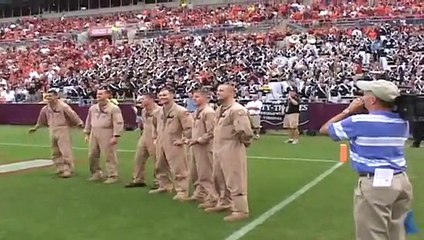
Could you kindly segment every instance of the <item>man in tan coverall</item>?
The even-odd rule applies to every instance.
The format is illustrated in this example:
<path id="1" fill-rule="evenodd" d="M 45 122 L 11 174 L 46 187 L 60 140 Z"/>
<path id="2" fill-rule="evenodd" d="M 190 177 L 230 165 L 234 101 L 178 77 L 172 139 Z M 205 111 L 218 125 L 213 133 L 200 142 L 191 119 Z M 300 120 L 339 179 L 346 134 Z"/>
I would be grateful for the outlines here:
<path id="1" fill-rule="evenodd" d="M 154 116 L 159 112 L 160 108 L 155 102 L 156 94 L 152 93 L 148 93 L 141 96 L 142 113 L 143 131 L 142 135 L 139 139 L 136 152 L 135 159 L 135 165 L 133 177 L 133 181 L 125 186 L 127 188 L 142 187 L 146 187 L 145 180 L 145 166 L 148 159 L 150 156 L 156 165 L 156 148 L 154 142 L 153 136 L 154 126 Z M 153 189 L 157 185 L 156 174 L 156 167 L 153 174 L 154 178 L 154 184 Z"/>
<path id="2" fill-rule="evenodd" d="M 115 183 L 118 179 L 118 171 L 117 167 L 118 163 L 117 150 L 117 143 L 123 128 L 124 123 L 121 111 L 119 107 L 109 101 L 110 92 L 107 90 L 97 90 L 97 103 L 89 108 L 84 131 L 86 135 L 85 141 L 89 141 L 89 155 L 90 169 L 92 176 L 89 180 L 92 181 L 98 181 L 103 179 L 103 174 L 100 165 L 100 153 L 106 154 L 106 160 L 107 178 L 105 183 Z"/>
<path id="3" fill-rule="evenodd" d="M 72 126 L 77 126 L 83 129 L 83 122 L 72 108 L 67 104 L 59 100 L 58 92 L 54 90 L 48 90 L 46 97 L 48 104 L 42 108 L 35 127 L 30 129 L 28 133 L 32 133 L 42 126 L 48 126 L 50 131 L 51 146 L 52 152 L 52 159 L 57 169 L 57 173 L 60 177 L 67 178 L 72 176 L 74 169 L 74 159 L 72 149 L 71 135 L 70 130 Z"/>
<path id="4" fill-rule="evenodd" d="M 227 85 L 220 85 L 217 94 L 222 105 L 217 109 L 217 120 L 214 131 L 214 174 L 219 178 L 224 178 L 227 188 L 224 194 L 224 204 L 219 201 L 215 207 L 205 209 L 206 212 L 217 212 L 225 210 L 231 207 L 232 214 L 224 218 L 225 221 L 238 221 L 249 217 L 249 212 L 247 194 L 247 164 L 246 147 L 249 146 L 253 137 L 253 133 L 247 111 L 245 108 L 234 100 L 235 90 L 233 86 Z M 229 199 L 232 204 L 225 204 Z"/>
<path id="5" fill-rule="evenodd" d="M 152 194 L 156 193 L 169 192 L 173 189 L 171 178 L 173 178 L 176 192 L 177 192 L 173 199 L 176 200 L 181 200 L 187 198 L 188 194 L 188 171 L 184 143 L 185 139 L 191 138 L 192 116 L 185 108 L 178 105 L 174 102 L 174 94 L 173 90 L 167 89 L 162 89 L 159 94 L 159 102 L 163 105 L 157 116 L 157 124 L 156 128 L 157 136 L 155 135 L 157 147 L 157 175 L 159 183 L 159 188 L 148 192 Z"/>
<path id="6" fill-rule="evenodd" d="M 217 192 L 214 184 L 212 172 L 213 160 L 213 135 L 215 116 L 215 112 L 212 108 L 208 106 L 210 95 L 207 90 L 198 90 L 193 93 L 193 98 L 197 108 L 194 114 L 194 122 L 192 130 L 192 138 L 186 141 L 187 144 L 192 147 L 193 161 L 192 165 L 194 167 L 192 175 L 197 176 L 197 185 L 195 181 L 195 190 L 192 197 L 185 199 L 191 201 L 196 200 L 202 203 L 206 202 L 210 204 L 206 206 L 215 206 L 217 198 Z M 198 206 L 204 208 L 205 203 Z"/>

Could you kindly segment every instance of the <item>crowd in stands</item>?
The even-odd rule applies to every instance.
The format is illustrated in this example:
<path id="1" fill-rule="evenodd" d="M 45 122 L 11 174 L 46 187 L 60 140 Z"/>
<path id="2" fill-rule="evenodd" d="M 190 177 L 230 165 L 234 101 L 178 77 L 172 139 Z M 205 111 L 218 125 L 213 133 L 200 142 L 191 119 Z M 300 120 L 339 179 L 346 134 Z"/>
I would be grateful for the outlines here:
<path id="1" fill-rule="evenodd" d="M 87 44 L 77 45 L 71 41 L 53 41 L 41 45 L 36 43 L 31 44 L 24 50 L 11 47 L 0 53 L 0 99 L 4 102 L 40 101 L 43 91 L 50 88 L 57 88 L 65 96 L 72 98 L 93 99 L 96 88 L 107 85 L 117 97 L 135 99 L 137 94 L 147 91 L 156 91 L 166 85 L 171 86 L 176 89 L 179 98 L 185 98 L 190 91 L 201 86 L 208 86 L 213 90 L 219 83 L 230 82 L 238 87 L 238 97 L 247 99 L 252 94 L 260 94 L 265 100 L 282 99 L 290 88 L 296 88 L 303 99 L 316 101 L 328 99 L 337 103 L 356 94 L 355 81 L 359 79 L 388 79 L 407 89 L 408 92 L 424 93 L 424 26 L 392 25 L 387 24 L 373 27 L 331 28 L 316 29 L 304 34 L 299 34 L 278 32 L 239 34 L 230 34 L 216 33 L 203 36 L 186 35 L 182 34 L 146 40 L 140 43 L 126 43 L 122 45 L 114 45 L 107 39 L 99 39 Z"/>
<path id="2" fill-rule="evenodd" d="M 324 6 L 317 4 L 311 6 L 313 7 L 304 6 L 296 3 L 291 5 L 291 9 L 295 9 L 295 11 L 291 11 L 290 15 L 291 19 L 298 21 L 325 20 L 350 19 L 357 20 L 383 17 L 387 18 L 405 16 L 412 17 L 410 16 L 423 17 L 424 13 L 424 3 L 421 1 L 396 1 L 396 3 L 390 4 L 386 4 L 376 3 L 373 7 L 365 3 L 361 4 L 355 4 L 355 2 L 335 4 L 337 5 Z"/>
<path id="3" fill-rule="evenodd" d="M 249 6 L 231 5 L 216 8 L 208 7 L 184 8 L 178 8 L 172 9 L 161 6 L 151 10 L 118 13 L 111 15 L 94 16 L 84 17 L 70 17 L 64 16 L 59 19 L 51 19 L 36 17 L 37 16 L 23 18 L 15 22 L 0 25 L 0 40 L 21 40 L 36 39 L 42 36 L 52 36 L 74 32 L 80 32 L 84 31 L 88 28 L 98 26 L 110 26 L 130 24 L 134 24 L 143 29 L 172 29 L 184 27 L 197 27 L 258 22 L 280 18 L 290 18 L 295 21 L 310 20 L 317 20 L 347 18 L 354 19 L 362 17 L 379 16 L 402 16 L 406 15 L 423 16 L 424 12 L 424 3 L 418 1 L 406 4 L 402 2 L 391 5 L 385 5 L 379 4 L 375 6 L 358 5 L 353 3 L 328 6 L 321 6 L 317 4 L 310 6 L 305 6 L 297 3 L 289 4 L 257 4 Z"/>

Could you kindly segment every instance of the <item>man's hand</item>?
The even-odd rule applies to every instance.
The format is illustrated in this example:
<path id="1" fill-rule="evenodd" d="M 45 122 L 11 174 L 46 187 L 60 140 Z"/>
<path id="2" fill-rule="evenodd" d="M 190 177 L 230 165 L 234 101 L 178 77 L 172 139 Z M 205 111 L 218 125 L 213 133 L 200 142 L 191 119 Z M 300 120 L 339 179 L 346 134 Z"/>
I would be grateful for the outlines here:
<path id="1" fill-rule="evenodd" d="M 354 99 L 354 101 L 352 101 L 347 109 L 348 109 L 349 113 L 357 113 L 361 111 L 364 107 L 364 102 L 362 98 L 358 98 Z"/>
<path id="2" fill-rule="evenodd" d="M 174 146 L 180 146 L 184 144 L 183 140 L 174 140 L 173 143 Z"/>
<path id="3" fill-rule="evenodd" d="M 189 146 L 193 146 L 194 145 L 199 144 L 198 140 L 190 140 L 189 145 Z"/>
<path id="4" fill-rule="evenodd" d="M 37 128 L 35 127 L 30 129 L 29 129 L 28 133 L 32 134 L 33 133 L 37 131 Z"/>
<path id="5" fill-rule="evenodd" d="M 112 137 L 110 140 L 110 144 L 112 145 L 116 145 L 118 141 L 119 140 L 115 137 Z"/>
<path id="6" fill-rule="evenodd" d="M 89 141 L 89 135 L 85 135 L 84 139 L 85 143 L 88 143 Z"/>

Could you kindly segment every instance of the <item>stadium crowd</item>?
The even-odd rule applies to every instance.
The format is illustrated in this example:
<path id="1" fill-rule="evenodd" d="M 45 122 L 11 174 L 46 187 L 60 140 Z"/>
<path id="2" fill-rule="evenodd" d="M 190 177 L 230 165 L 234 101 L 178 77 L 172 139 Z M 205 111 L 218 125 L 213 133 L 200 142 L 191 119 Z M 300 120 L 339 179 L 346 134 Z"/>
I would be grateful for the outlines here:
<path id="1" fill-rule="evenodd" d="M 41 18 L 36 16 L 32 17 L 22 18 L 15 22 L 0 25 L 0 41 L 21 40 L 36 39 L 42 36 L 48 36 L 53 37 L 57 34 L 61 34 L 84 31 L 91 27 L 100 26 L 109 26 L 136 25 L 140 28 L 153 30 L 158 29 L 172 29 L 184 27 L 197 27 L 212 26 L 226 24 L 234 24 L 258 22 L 275 19 L 279 17 L 289 18 L 295 21 L 301 21 L 337 19 L 351 19 L 369 17 L 421 16 L 424 14 L 424 5 L 419 1 L 411 1 L 411 3 L 400 2 L 392 5 L 386 5 L 380 4 L 376 6 L 369 6 L 362 4 L 357 4 L 353 2 L 328 6 L 322 6 L 318 4 L 307 6 L 298 3 L 262 4 L 257 4 L 248 6 L 234 5 L 230 5 L 223 7 L 169 8 L 162 6 L 149 10 L 126 12 L 118 13 L 111 15 L 104 15 L 84 17 L 68 17 L 64 15 L 59 19 L 53 19 Z"/>
<path id="2" fill-rule="evenodd" d="M 264 35 L 225 35 L 215 34 L 204 36 L 178 36 L 148 40 L 140 44 L 117 46 L 112 45 L 106 40 L 99 40 L 88 45 L 76 46 L 70 42 L 53 44 L 41 49 L 36 45 L 26 51 L 15 51 L 11 49 L 5 54 L 1 55 L 3 65 L 1 66 L 3 87 L 8 89 L 2 93 L 5 98 L 11 91 L 18 95 L 29 95 L 28 100 L 34 100 L 36 93 L 52 87 L 58 88 L 73 97 L 94 98 L 93 90 L 102 85 L 108 85 L 120 98 L 134 98 L 136 94 L 161 88 L 166 85 L 171 85 L 176 88 L 179 97 L 185 97 L 186 93 L 200 85 L 208 85 L 212 87 L 224 82 L 231 82 L 237 85 L 240 97 L 248 97 L 249 93 L 263 92 L 267 98 L 274 99 L 283 97 L 289 85 L 297 86 L 304 99 L 318 98 L 323 99 L 330 95 L 334 98 L 354 95 L 354 80 L 365 78 L 371 79 L 384 78 L 403 86 L 412 87 L 413 91 L 423 92 L 424 40 L 423 27 L 385 25 L 379 28 L 342 30 L 333 29 L 321 30 L 309 35 L 291 35 L 285 36 L 277 33 Z M 275 45 L 279 39 L 285 45 L 281 49 Z M 371 41 L 377 37 L 382 41 Z M 16 96 L 17 101 L 24 99 Z M 7 101 L 13 101 L 11 97 Z"/>
<path id="3" fill-rule="evenodd" d="M 42 92 L 50 88 L 57 88 L 67 97 L 90 99 L 94 98 L 95 89 L 101 86 L 107 86 L 112 89 L 116 97 L 133 99 L 144 91 L 155 91 L 165 86 L 171 86 L 176 89 L 178 98 L 185 98 L 188 92 L 202 85 L 209 85 L 212 89 L 221 83 L 230 82 L 238 87 L 238 97 L 248 99 L 250 94 L 260 94 L 268 100 L 285 98 L 289 87 L 296 87 L 304 100 L 329 100 L 339 102 L 345 97 L 352 97 L 355 93 L 355 81 L 359 79 L 388 79 L 415 92 L 423 92 L 424 58 L 424 27 L 420 25 L 385 24 L 379 26 L 343 28 L 325 28 L 312 30 L 307 34 L 301 34 L 278 32 L 239 34 L 216 33 L 203 36 L 186 35 L 182 34 L 147 40 L 140 43 L 117 45 L 112 44 L 108 39 L 98 39 L 86 44 L 78 45 L 70 40 L 30 44 L 25 50 L 12 47 L 5 49 L 0 56 L 0 98 L 5 102 L 41 101 Z M 81 30 L 81 26 L 98 22 L 104 23 L 131 19 L 128 14 L 134 13 L 126 13 L 100 18 L 91 18 L 83 24 L 83 20 L 65 17 L 60 20 L 41 20 L 35 23 L 30 20 L 21 20 L 21 26 L 45 28 L 57 33 L 61 28 Z M 217 12 L 232 12 L 222 21 L 234 20 L 233 15 L 247 20 L 245 13 L 258 13 L 261 19 L 269 19 L 281 12 L 285 11 L 283 5 L 256 5 L 246 9 L 236 6 L 211 10 Z M 159 8 L 143 14 L 155 18 L 162 13 L 166 16 L 196 16 L 205 21 L 210 21 L 202 15 L 207 8 L 191 10 L 172 10 Z M 307 12 L 297 4 L 290 7 L 290 11 Z M 276 6 L 280 7 L 277 13 L 270 14 Z M 31 33 L 24 36 L 31 39 Z"/>

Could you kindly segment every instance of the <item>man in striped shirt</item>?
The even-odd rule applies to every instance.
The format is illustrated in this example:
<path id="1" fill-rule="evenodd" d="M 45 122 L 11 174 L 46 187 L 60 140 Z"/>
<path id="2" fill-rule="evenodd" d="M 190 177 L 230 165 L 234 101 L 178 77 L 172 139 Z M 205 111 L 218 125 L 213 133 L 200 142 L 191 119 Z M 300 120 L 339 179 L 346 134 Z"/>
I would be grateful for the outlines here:
<path id="1" fill-rule="evenodd" d="M 350 156 L 354 170 L 359 174 L 359 180 L 354 195 L 354 213 L 356 229 L 356 240 L 406 240 L 404 221 L 411 206 L 413 196 L 411 184 L 406 173 L 406 162 L 404 152 L 404 146 L 409 134 L 408 122 L 400 118 L 398 114 L 391 111 L 395 100 L 399 95 L 399 91 L 394 83 L 383 80 L 375 81 L 358 81 L 357 87 L 364 92 L 364 96 L 353 101 L 348 108 L 328 121 L 319 131 L 323 134 L 328 134 L 334 141 L 349 140 L 351 149 Z M 370 114 L 362 114 L 352 115 L 361 111 L 365 107 Z"/>

